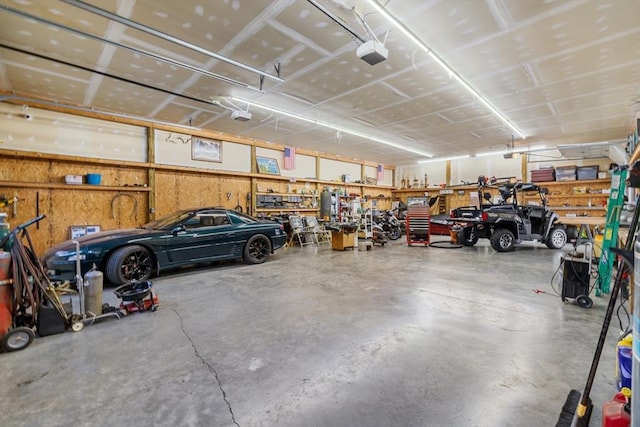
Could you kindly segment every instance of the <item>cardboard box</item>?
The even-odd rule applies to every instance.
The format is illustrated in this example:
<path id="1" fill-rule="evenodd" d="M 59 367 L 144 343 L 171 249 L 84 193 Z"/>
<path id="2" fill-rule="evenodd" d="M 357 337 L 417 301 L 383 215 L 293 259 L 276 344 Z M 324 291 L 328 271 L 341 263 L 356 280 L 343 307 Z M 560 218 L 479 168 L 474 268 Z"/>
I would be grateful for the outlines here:
<path id="1" fill-rule="evenodd" d="M 65 183 L 68 184 L 75 184 L 75 185 L 84 183 L 83 182 L 83 176 L 81 175 L 66 175 L 65 178 Z"/>
<path id="2" fill-rule="evenodd" d="M 355 248 L 355 236 L 356 236 L 355 232 L 346 233 L 343 231 L 332 231 L 332 248 L 335 250 L 343 250 L 347 248 Z"/>

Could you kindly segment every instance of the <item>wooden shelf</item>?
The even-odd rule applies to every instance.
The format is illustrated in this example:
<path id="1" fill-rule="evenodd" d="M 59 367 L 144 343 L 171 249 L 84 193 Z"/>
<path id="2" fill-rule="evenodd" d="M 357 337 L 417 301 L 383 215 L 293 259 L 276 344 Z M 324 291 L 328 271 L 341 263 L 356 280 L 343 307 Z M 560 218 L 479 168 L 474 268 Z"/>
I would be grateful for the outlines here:
<path id="1" fill-rule="evenodd" d="M 560 185 L 571 185 L 576 186 L 594 184 L 601 184 L 605 183 L 610 184 L 611 178 L 603 178 L 605 179 L 585 180 L 579 180 L 559 181 L 555 181 L 537 182 L 533 183 L 542 187 Z"/>
<path id="2" fill-rule="evenodd" d="M 319 211 L 319 208 L 255 208 L 256 212 L 315 212 Z"/>
<path id="3" fill-rule="evenodd" d="M 318 197 L 318 195 L 316 194 L 310 194 L 304 193 L 306 194 L 298 193 L 289 193 L 267 192 L 259 192 L 255 194 L 258 195 L 276 196 L 291 197 Z"/>
<path id="4" fill-rule="evenodd" d="M 439 191 L 445 188 L 437 187 L 429 187 L 427 188 L 412 188 L 394 189 L 393 188 L 392 193 L 418 193 L 418 192 L 422 193 L 426 192 Z M 477 189 L 476 185 L 473 189 Z M 461 189 L 463 188 L 458 188 Z"/>
<path id="5" fill-rule="evenodd" d="M 98 185 L 76 184 L 48 183 L 31 182 L 11 181 L 0 181 L 0 187 L 34 188 L 39 189 L 53 189 L 76 190 L 112 191 L 143 192 L 150 192 L 152 188 L 140 186 L 112 186 Z"/>
<path id="6" fill-rule="evenodd" d="M 555 210 L 585 210 L 598 211 L 596 210 L 606 211 L 606 207 L 590 206 L 592 207 L 586 206 L 582 207 L 578 206 L 548 206 L 550 209 Z"/>
<path id="7" fill-rule="evenodd" d="M 559 198 L 557 199 L 564 198 L 583 198 L 587 197 L 604 198 L 609 198 L 609 194 L 599 193 L 588 193 L 586 194 L 581 194 L 559 195 L 548 195 L 546 196 L 550 199 Z"/>

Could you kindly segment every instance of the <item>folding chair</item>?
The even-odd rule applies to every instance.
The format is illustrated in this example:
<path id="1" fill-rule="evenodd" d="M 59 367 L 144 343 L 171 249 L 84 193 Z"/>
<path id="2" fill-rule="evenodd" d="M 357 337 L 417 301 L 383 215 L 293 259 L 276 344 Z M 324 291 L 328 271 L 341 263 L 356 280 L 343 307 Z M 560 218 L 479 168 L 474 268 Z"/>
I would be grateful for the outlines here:
<path id="1" fill-rule="evenodd" d="M 291 231 L 291 233 L 287 242 L 287 246 L 294 246 L 296 239 L 300 246 L 311 245 L 317 245 L 317 239 L 314 233 L 309 231 L 305 228 L 304 223 L 302 217 L 298 216 L 289 216 L 289 224 Z"/>
<path id="2" fill-rule="evenodd" d="M 331 231 L 327 230 L 322 226 L 320 226 L 319 222 L 315 216 L 305 216 L 304 220 L 306 224 L 306 232 L 313 234 L 315 239 L 318 244 L 323 243 L 331 243 Z"/>

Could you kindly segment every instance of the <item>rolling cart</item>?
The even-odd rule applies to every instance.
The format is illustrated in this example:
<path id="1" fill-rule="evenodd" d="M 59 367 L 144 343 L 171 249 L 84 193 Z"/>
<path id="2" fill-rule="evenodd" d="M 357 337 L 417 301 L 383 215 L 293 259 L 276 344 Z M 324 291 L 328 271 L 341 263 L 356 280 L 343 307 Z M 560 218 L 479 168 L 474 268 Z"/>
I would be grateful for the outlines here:
<path id="1" fill-rule="evenodd" d="M 409 205 L 407 212 L 406 222 L 407 242 L 408 246 L 417 245 L 421 245 L 428 246 L 430 242 L 430 232 L 429 228 L 430 214 L 428 205 Z"/>

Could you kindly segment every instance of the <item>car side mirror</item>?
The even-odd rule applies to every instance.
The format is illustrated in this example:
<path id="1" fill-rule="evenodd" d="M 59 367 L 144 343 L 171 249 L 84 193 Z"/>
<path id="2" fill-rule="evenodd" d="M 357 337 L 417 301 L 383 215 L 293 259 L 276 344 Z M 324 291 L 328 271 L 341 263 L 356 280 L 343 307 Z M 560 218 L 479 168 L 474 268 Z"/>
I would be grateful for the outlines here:
<path id="1" fill-rule="evenodd" d="M 544 187 L 540 189 L 541 194 L 546 195 L 547 195 L 549 191 L 548 192 L 548 188 Z"/>
<path id="2" fill-rule="evenodd" d="M 179 232 L 183 232 L 186 231 L 186 226 L 183 224 L 177 226 L 172 229 L 172 233 L 175 237 Z"/>
<path id="3" fill-rule="evenodd" d="M 488 201 L 491 201 L 492 197 L 491 193 L 489 192 L 485 192 L 483 195 L 484 199 Z"/>

